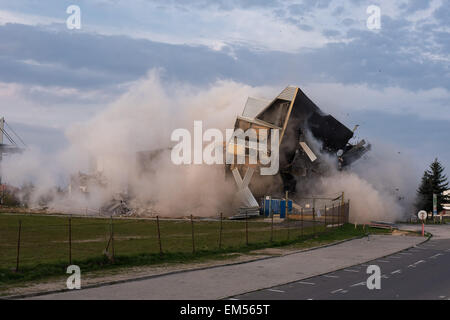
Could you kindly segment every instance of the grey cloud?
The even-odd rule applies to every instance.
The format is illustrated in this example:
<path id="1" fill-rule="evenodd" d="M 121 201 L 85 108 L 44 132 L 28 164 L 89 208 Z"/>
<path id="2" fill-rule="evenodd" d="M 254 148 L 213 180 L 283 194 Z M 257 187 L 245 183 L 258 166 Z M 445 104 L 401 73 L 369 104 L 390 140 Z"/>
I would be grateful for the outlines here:
<path id="1" fill-rule="evenodd" d="M 413 13 L 419 10 L 424 10 L 429 8 L 430 6 L 430 1 L 418 0 L 409 0 L 409 2 L 405 3 L 400 6 L 400 9 L 404 10 L 404 12 L 409 13 Z"/>
<path id="2" fill-rule="evenodd" d="M 294 54 L 272 51 L 254 51 L 244 46 L 233 46 L 219 52 L 201 46 L 171 45 L 121 36 L 109 36 L 63 31 L 48 31 L 38 27 L 8 24 L 0 27 L 0 81 L 23 83 L 34 85 L 113 90 L 118 85 L 144 77 L 150 68 L 162 68 L 164 78 L 197 83 L 209 83 L 217 79 L 231 79 L 257 85 L 319 81 L 334 81 L 353 84 L 364 83 L 377 87 L 396 86 L 415 90 L 439 87 L 450 89 L 448 62 L 428 60 L 424 62 L 421 53 L 427 50 L 437 53 L 445 53 L 450 43 L 448 34 L 431 31 L 427 27 L 418 32 L 410 32 L 410 23 L 405 20 L 394 20 L 384 17 L 381 32 L 351 29 L 346 36 L 353 40 L 347 43 L 331 43 L 322 48 L 307 50 Z M 329 36 L 336 35 L 338 31 L 327 30 L 323 33 Z M 29 64 L 27 60 L 35 61 L 39 64 Z M 236 59 L 229 52 L 231 49 Z"/>

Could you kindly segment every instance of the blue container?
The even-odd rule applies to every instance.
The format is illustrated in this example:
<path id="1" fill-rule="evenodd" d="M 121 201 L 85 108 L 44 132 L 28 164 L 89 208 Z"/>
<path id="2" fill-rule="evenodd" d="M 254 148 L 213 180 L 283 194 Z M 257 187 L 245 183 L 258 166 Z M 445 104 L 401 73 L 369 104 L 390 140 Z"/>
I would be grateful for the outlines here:
<path id="1" fill-rule="evenodd" d="M 280 210 L 279 215 L 280 213 L 280 218 L 286 218 L 286 200 L 280 200 Z M 288 200 L 288 214 L 292 214 L 292 200 Z"/>
<path id="2" fill-rule="evenodd" d="M 276 199 L 263 199 L 263 206 L 262 210 L 263 214 L 267 217 L 270 217 L 271 213 L 280 215 L 280 218 L 286 218 L 286 200 Z M 292 214 L 292 200 L 288 200 L 288 214 Z"/>
<path id="3" fill-rule="evenodd" d="M 267 199 L 265 199 L 264 202 L 264 214 L 266 217 L 270 215 L 270 204 L 271 200 Z"/>

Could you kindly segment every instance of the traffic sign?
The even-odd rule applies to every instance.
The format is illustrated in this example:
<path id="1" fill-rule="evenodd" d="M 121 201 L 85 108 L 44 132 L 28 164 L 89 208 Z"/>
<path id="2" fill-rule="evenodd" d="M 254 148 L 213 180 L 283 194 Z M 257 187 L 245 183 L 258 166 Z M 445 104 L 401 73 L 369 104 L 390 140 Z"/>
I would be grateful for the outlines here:
<path id="1" fill-rule="evenodd" d="M 421 220 L 425 220 L 427 216 L 427 212 L 423 210 L 422 210 L 418 212 L 418 218 Z"/>

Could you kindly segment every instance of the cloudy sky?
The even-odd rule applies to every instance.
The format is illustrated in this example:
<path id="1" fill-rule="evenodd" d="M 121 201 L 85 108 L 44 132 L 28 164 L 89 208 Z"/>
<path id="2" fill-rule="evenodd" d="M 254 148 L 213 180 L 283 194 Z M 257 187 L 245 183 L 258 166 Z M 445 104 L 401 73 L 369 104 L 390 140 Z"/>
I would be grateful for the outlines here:
<path id="1" fill-rule="evenodd" d="M 292 1 L 270 0 L 137 0 L 133 1 L 113 0 L 66 1 L 62 0 L 0 0 L 0 113 L 28 143 L 44 150 L 56 150 L 65 146 L 64 130 L 72 124 L 88 120 L 124 93 L 131 84 L 144 78 L 152 68 L 160 70 L 163 82 L 169 84 L 175 82 L 207 87 L 218 80 L 230 80 L 252 86 L 268 86 L 279 92 L 287 85 L 298 85 L 323 109 L 331 113 L 350 128 L 357 124 L 361 126 L 357 135 L 374 143 L 381 142 L 415 158 L 423 168 L 437 156 L 450 171 L 450 3 L 446 0 L 369 0 L 302 0 Z M 370 30 L 367 26 L 367 9 L 371 4 L 381 7 L 381 30 Z M 81 29 L 68 30 L 66 8 L 77 4 L 81 10 Z"/>

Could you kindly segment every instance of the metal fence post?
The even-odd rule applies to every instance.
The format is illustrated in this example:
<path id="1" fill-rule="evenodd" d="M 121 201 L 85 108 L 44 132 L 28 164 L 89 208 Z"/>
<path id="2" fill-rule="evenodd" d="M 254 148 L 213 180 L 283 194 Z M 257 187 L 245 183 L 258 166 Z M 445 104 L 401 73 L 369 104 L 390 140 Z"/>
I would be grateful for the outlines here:
<path id="1" fill-rule="evenodd" d="M 349 223 L 349 219 L 350 209 L 350 199 L 348 200 L 347 215 L 347 223 Z"/>
<path id="2" fill-rule="evenodd" d="M 331 225 L 332 223 L 332 228 L 334 228 L 334 221 L 335 207 L 334 203 L 333 202 L 332 209 L 332 220 Z"/>
<path id="3" fill-rule="evenodd" d="M 16 267 L 16 270 L 14 271 L 18 272 L 19 270 L 19 261 L 20 253 L 21 235 L 21 220 L 19 220 L 18 236 L 17 249 Z"/>
<path id="4" fill-rule="evenodd" d="M 114 262 L 115 258 L 114 241 L 114 235 L 113 222 L 113 218 L 111 214 L 110 221 L 110 229 L 111 235 L 110 233 L 111 238 L 111 242 L 112 258 L 112 262 Z"/>
<path id="5" fill-rule="evenodd" d="M 315 208 L 313 205 L 312 211 L 313 217 L 312 221 L 313 219 L 313 234 L 315 237 L 316 232 L 315 223 Z"/>
<path id="6" fill-rule="evenodd" d="M 290 231 L 289 220 L 287 223 L 287 239 L 289 242 L 290 238 Z"/>
<path id="7" fill-rule="evenodd" d="M 162 247 L 160 231 L 159 216 L 156 217 L 157 225 L 157 232 L 158 238 L 159 252 L 161 256 L 163 254 Z"/>
<path id="8" fill-rule="evenodd" d="M 303 239 L 304 233 L 304 210 L 302 206 L 301 211 L 301 236 Z"/>
<path id="9" fill-rule="evenodd" d="M 71 223 L 71 216 L 69 216 L 69 222 L 68 226 L 69 236 L 69 265 L 72 265 L 72 240 Z"/>
<path id="10" fill-rule="evenodd" d="M 271 212 L 271 233 L 270 242 L 273 242 L 273 229 L 274 221 L 273 212 Z"/>
<path id="11" fill-rule="evenodd" d="M 193 217 L 191 213 L 190 217 L 191 223 L 192 239 L 192 253 L 195 253 L 195 247 L 194 232 L 194 226 Z"/>
<path id="12" fill-rule="evenodd" d="M 221 249 L 222 245 L 222 225 L 223 215 L 224 214 L 220 213 L 220 220 L 219 235 L 219 249 Z"/>
<path id="13" fill-rule="evenodd" d="M 339 227 L 340 223 L 340 218 L 342 206 L 341 203 L 338 208 L 337 221 L 337 227 Z"/>
<path id="14" fill-rule="evenodd" d="M 324 215 L 324 222 L 325 230 L 326 232 L 327 222 L 327 207 L 325 204 L 324 212 L 325 210 Z"/>
<path id="15" fill-rule="evenodd" d="M 248 247 L 249 242 L 248 241 L 248 214 L 246 210 L 245 228 L 246 226 L 246 244 Z"/>

